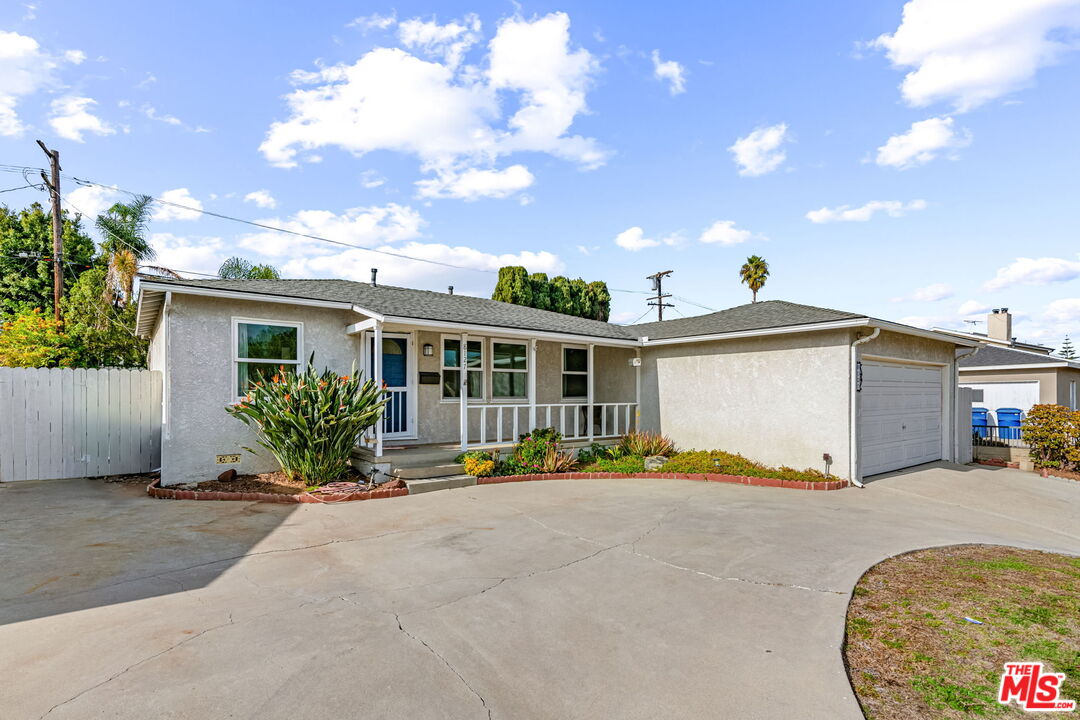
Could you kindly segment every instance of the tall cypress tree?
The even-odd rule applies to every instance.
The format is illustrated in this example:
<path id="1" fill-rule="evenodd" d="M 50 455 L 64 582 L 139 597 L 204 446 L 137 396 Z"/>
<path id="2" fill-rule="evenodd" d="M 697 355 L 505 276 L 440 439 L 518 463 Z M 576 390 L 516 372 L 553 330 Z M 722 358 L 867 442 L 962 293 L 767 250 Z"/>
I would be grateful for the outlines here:
<path id="1" fill-rule="evenodd" d="M 499 278 L 492 296 L 496 300 L 585 318 L 607 321 L 610 313 L 610 294 L 605 283 L 601 281 L 587 282 L 580 278 L 572 279 L 560 275 L 550 279 L 545 273 L 535 273 L 530 276 L 522 266 L 508 266 L 499 269 Z"/>

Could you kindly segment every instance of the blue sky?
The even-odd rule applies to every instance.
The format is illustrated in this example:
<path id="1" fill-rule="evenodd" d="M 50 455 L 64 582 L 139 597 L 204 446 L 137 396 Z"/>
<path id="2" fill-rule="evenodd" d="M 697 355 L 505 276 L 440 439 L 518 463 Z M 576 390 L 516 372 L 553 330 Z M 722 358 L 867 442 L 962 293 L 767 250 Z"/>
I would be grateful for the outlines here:
<path id="1" fill-rule="evenodd" d="M 83 3 L 42 1 L 0 7 L 0 164 L 41 165 L 36 137 L 61 150 L 65 173 L 238 217 L 475 269 L 449 268 L 281 235 L 162 205 L 152 228 L 162 265 L 211 273 L 228 254 L 274 263 L 289 276 L 368 278 L 372 266 L 386 283 L 489 294 L 498 265 L 519 261 L 533 270 L 606 280 L 613 289 L 647 290 L 646 274 L 671 268 L 670 291 L 706 307 L 723 308 L 749 301 L 736 273 L 747 254 L 766 256 L 773 274 L 761 296 L 856 311 L 915 324 L 963 327 L 991 307 L 1011 307 L 1019 337 L 1057 345 L 1065 333 L 1080 334 L 1080 264 L 1076 191 L 1080 0 L 916 0 L 912 2 L 590 3 Z M 65 181 L 69 205 L 92 214 L 123 194 Z M 644 294 L 615 292 L 614 318 L 628 323 L 645 313 Z M 30 189 L 1 194 L 0 201 L 17 207 L 45 196 Z M 704 311 L 679 300 L 675 317 Z"/>

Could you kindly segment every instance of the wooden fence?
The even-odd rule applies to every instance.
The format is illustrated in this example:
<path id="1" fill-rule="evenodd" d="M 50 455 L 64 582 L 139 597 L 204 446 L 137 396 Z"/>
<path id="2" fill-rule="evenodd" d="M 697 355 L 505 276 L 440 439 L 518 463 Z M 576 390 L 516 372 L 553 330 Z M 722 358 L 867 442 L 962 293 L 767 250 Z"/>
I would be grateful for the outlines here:
<path id="1" fill-rule="evenodd" d="M 162 379 L 158 371 L 115 369 L 37 369 L 0 367 L 0 482 L 98 476 L 146 472 L 160 467 Z"/>

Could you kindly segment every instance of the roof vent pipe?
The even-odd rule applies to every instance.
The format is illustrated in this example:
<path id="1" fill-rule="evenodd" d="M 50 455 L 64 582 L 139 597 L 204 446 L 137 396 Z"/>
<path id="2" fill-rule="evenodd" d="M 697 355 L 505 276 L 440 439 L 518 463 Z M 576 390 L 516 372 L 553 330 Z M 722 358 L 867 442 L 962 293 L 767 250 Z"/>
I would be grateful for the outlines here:
<path id="1" fill-rule="evenodd" d="M 454 293 L 454 287 L 455 286 L 451 285 L 449 286 L 448 287 L 448 294 L 453 295 Z"/>
<path id="2" fill-rule="evenodd" d="M 378 268 L 372 268 L 371 271 L 371 284 L 372 286 L 376 286 L 376 277 L 378 272 Z"/>

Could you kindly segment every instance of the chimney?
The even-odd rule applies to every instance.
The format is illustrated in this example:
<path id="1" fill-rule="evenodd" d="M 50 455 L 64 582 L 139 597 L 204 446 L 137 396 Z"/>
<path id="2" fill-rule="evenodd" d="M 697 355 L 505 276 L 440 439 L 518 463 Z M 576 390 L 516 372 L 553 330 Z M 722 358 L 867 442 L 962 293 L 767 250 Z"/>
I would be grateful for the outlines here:
<path id="1" fill-rule="evenodd" d="M 1012 317 L 1008 308 L 1000 308 L 992 310 L 988 316 L 987 329 L 987 337 L 994 339 L 1008 343 L 1012 343 Z"/>
<path id="2" fill-rule="evenodd" d="M 378 268 L 372 268 L 371 271 L 371 284 L 373 287 L 376 286 L 376 277 L 378 272 Z"/>
<path id="3" fill-rule="evenodd" d="M 451 285 L 448 288 L 448 294 L 453 295 L 454 293 L 454 287 L 455 286 Z"/>

